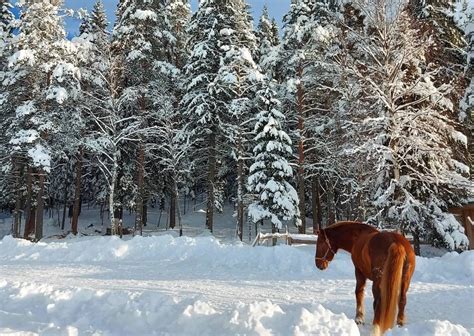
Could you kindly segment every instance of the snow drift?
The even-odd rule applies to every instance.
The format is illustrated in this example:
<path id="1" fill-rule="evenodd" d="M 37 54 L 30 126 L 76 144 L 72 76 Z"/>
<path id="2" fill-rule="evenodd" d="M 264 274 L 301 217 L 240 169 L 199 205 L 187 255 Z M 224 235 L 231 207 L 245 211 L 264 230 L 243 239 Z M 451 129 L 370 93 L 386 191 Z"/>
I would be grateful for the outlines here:
<path id="1" fill-rule="evenodd" d="M 355 304 L 353 293 L 355 284 L 352 265 L 349 254 L 339 253 L 327 272 L 317 271 L 313 266 L 314 246 L 293 247 L 285 246 L 253 248 L 240 243 L 224 244 L 211 237 L 177 238 L 166 236 L 136 237 L 127 241 L 112 237 L 83 238 L 36 244 L 7 237 L 0 241 L 0 334 L 39 335 L 362 335 L 369 333 L 372 316 L 370 291 L 367 290 L 367 325 L 359 327 L 352 320 Z M 474 251 L 460 254 L 451 253 L 439 258 L 418 258 L 413 284 L 408 296 L 408 323 L 406 327 L 393 330 L 390 335 L 468 335 L 474 333 L 474 323 L 470 321 L 474 308 L 470 302 L 474 291 Z"/>

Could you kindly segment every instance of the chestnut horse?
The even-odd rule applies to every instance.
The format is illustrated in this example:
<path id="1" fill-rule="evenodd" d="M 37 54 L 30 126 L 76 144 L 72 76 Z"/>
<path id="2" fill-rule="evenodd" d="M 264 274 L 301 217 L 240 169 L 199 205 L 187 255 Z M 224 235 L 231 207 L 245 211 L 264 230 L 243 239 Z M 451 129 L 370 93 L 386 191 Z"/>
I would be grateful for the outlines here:
<path id="1" fill-rule="evenodd" d="M 392 232 L 381 232 L 372 226 L 357 222 L 340 222 L 319 231 L 318 235 L 315 260 L 316 267 L 321 270 L 325 270 L 340 248 L 350 253 L 355 267 L 356 285 L 355 291 L 357 306 L 355 322 L 359 324 L 364 323 L 364 290 L 367 279 L 373 280 L 374 314 L 372 335 L 381 335 L 387 330 L 393 327 L 398 303 L 398 311 L 397 324 L 401 326 L 406 322 L 404 313 L 406 302 L 406 295 L 415 266 L 415 254 L 408 240 L 400 234 Z"/>

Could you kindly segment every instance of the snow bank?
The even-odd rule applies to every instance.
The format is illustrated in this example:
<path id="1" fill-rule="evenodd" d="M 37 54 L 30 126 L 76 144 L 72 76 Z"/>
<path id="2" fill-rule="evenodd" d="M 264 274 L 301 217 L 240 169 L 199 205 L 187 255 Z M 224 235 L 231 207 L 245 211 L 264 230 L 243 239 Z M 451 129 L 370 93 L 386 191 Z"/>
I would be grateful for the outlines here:
<path id="1" fill-rule="evenodd" d="M 9 315 L 4 317 L 0 311 L 0 334 L 4 335 L 14 331 L 23 335 L 35 332 L 40 334 L 93 335 L 360 335 L 355 323 L 343 314 L 334 314 L 320 305 L 307 309 L 303 308 L 295 310 L 266 301 L 256 301 L 250 304 L 238 302 L 230 303 L 231 309 L 220 311 L 213 307 L 213 303 L 187 299 L 181 301 L 159 293 L 96 291 L 85 289 L 57 290 L 47 285 L 31 285 L 19 283 L 13 284 L 3 281 L 0 285 L 0 301 L 4 307 L 9 307 Z M 29 318 L 17 318 L 25 315 Z"/>
<path id="2" fill-rule="evenodd" d="M 212 237 L 203 237 L 193 238 L 185 237 L 175 238 L 170 235 L 165 236 L 143 237 L 138 236 L 128 240 L 122 240 L 116 237 L 97 237 L 86 239 L 72 239 L 59 242 L 43 243 L 32 243 L 28 241 L 15 239 L 10 236 L 5 237 L 0 243 L 0 261 L 26 261 L 72 263 L 109 262 L 154 262 L 174 260 L 193 271 L 200 268 L 209 270 L 219 268 L 223 272 L 237 272 L 256 271 L 269 274 L 288 274 L 292 277 L 315 273 L 313 247 L 309 249 L 296 249 L 289 246 L 278 246 L 277 248 L 259 247 L 252 248 L 244 244 L 224 244 Z"/>
<path id="3" fill-rule="evenodd" d="M 123 240 L 116 237 L 99 237 L 70 239 L 59 242 L 43 243 L 32 243 L 28 241 L 15 239 L 9 236 L 0 241 L 0 261 L 18 262 L 25 261 L 72 263 L 131 262 L 145 262 L 176 261 L 191 271 L 219 269 L 222 274 L 248 273 L 250 279 L 257 274 L 266 274 L 270 277 L 276 274 L 298 279 L 309 278 L 354 278 L 354 268 L 349 254 L 339 251 L 335 259 L 327 270 L 323 272 L 317 271 L 314 266 L 314 246 L 296 247 L 280 245 L 273 248 L 265 247 L 250 247 L 244 244 L 225 244 L 212 237 L 183 237 L 175 238 L 170 235 L 163 236 L 143 237 L 138 236 L 128 240 Z M 468 251 L 460 254 L 452 252 L 437 258 L 426 258 L 418 257 L 413 281 L 444 283 L 465 283 L 472 284 L 474 280 L 474 251 Z"/>
<path id="4" fill-rule="evenodd" d="M 440 283 L 461 283 L 474 284 L 474 251 L 466 251 L 466 252 L 459 254 L 455 252 L 447 253 L 444 256 L 435 258 L 422 258 L 418 257 L 416 263 L 416 267 L 413 280 L 418 281 Z"/>
<path id="5" fill-rule="evenodd" d="M 314 246 L 301 246 L 251 247 L 240 243 L 224 244 L 211 237 L 177 238 L 168 236 L 138 237 L 127 240 L 111 237 L 74 238 L 52 243 L 41 242 L 36 244 L 7 237 L 0 241 L 0 280 L 0 321 L 0 335 L 239 335 L 364 335 L 370 333 L 370 322 L 372 318 L 370 290 L 366 290 L 367 325 L 357 327 L 352 319 L 354 312 L 354 270 L 349 254 L 340 251 L 326 272 L 314 268 Z M 460 254 L 450 253 L 438 258 L 417 258 L 417 266 L 408 299 L 408 326 L 390 331 L 393 336 L 420 335 L 467 335 L 474 332 L 474 325 L 471 320 L 473 309 L 469 304 L 474 282 L 474 251 Z"/>
<path id="6" fill-rule="evenodd" d="M 462 326 L 453 324 L 448 321 L 431 320 L 429 321 L 421 322 L 409 325 L 408 327 L 396 328 L 391 331 L 387 332 L 387 336 L 410 336 L 408 335 L 425 336 L 471 336 L 468 330 Z"/>

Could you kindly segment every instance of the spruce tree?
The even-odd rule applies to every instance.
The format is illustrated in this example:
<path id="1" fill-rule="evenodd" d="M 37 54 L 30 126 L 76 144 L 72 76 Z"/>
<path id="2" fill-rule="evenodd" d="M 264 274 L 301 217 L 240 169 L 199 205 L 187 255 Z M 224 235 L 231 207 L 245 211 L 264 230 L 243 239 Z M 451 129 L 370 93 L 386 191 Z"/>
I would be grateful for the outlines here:
<path id="1" fill-rule="evenodd" d="M 284 122 L 285 118 L 281 110 L 281 105 L 276 97 L 276 93 L 272 88 L 270 83 L 266 82 L 257 94 L 256 101 L 258 111 L 255 132 L 254 162 L 250 168 L 250 175 L 248 181 L 248 187 L 250 192 L 255 195 L 255 201 L 249 206 L 249 216 L 256 223 L 266 220 L 270 221 L 274 229 L 279 229 L 283 227 L 283 221 L 295 220 L 299 222 L 298 194 L 291 184 L 293 173 L 289 160 L 293 151 L 290 137 L 284 130 Z"/>
<path id="2" fill-rule="evenodd" d="M 348 148 L 344 145 L 353 143 L 357 137 L 350 125 L 350 119 L 357 110 L 354 102 L 358 99 L 348 89 L 357 87 L 351 79 L 344 65 L 364 56 L 354 54 L 348 46 L 354 42 L 349 29 L 357 32 L 363 30 L 359 21 L 360 11 L 354 11 L 354 7 L 348 3 L 341 7 L 332 5 L 325 0 L 317 0 L 315 4 L 313 19 L 315 31 L 306 47 L 307 62 L 306 73 L 307 100 L 311 108 L 306 118 L 307 134 L 307 174 L 311 179 L 312 208 L 313 218 L 313 231 L 323 226 L 323 212 L 329 224 L 342 219 L 353 220 L 358 218 L 352 209 L 352 190 L 357 189 L 351 172 L 352 164 L 360 161 L 347 161 L 342 153 Z"/>
<path id="3" fill-rule="evenodd" d="M 195 171 L 197 176 L 206 176 L 204 181 L 196 183 L 204 183 L 208 198 L 207 207 L 206 225 L 212 232 L 213 228 L 214 209 L 222 206 L 219 200 L 219 178 L 229 174 L 230 155 L 232 149 L 228 140 L 235 141 L 235 132 L 242 121 L 242 109 L 251 91 L 246 90 L 249 71 L 252 66 L 256 45 L 248 12 L 248 6 L 243 0 L 205 0 L 200 2 L 199 10 L 194 14 L 188 29 L 192 48 L 191 54 L 185 68 L 185 94 L 181 102 L 187 122 L 185 129 L 191 136 L 194 146 L 195 167 L 207 166 L 206 173 Z"/>
<path id="4" fill-rule="evenodd" d="M 10 151 L 9 156 L 20 170 L 25 170 L 27 190 L 25 211 L 27 216 L 24 236 L 27 237 L 34 230 L 36 240 L 42 239 L 44 202 L 48 177 L 52 174 L 53 164 L 62 151 L 59 133 L 68 131 L 62 127 L 64 119 L 68 118 L 66 114 L 71 112 L 68 107 L 68 101 L 75 98 L 77 92 L 78 72 L 73 59 L 74 49 L 65 38 L 64 24 L 58 14 L 62 2 L 44 0 L 39 2 L 30 1 L 25 4 L 17 37 L 13 46 L 15 52 L 10 59 L 10 66 L 6 74 L 4 82 L 9 92 L 9 106 L 16 107 L 13 119 L 7 119 Z"/>
<path id="5" fill-rule="evenodd" d="M 274 78 L 278 61 L 279 53 L 279 38 L 278 27 L 275 21 L 270 19 L 267 6 L 264 6 L 262 14 L 260 18 L 256 35 L 258 39 L 258 47 L 256 59 L 262 70 L 265 74 L 271 78 Z"/>
<path id="6" fill-rule="evenodd" d="M 12 7 L 13 7 L 8 0 L 1 0 L 0 3 L 0 58 L 1 62 L 0 65 L 4 64 L 3 53 L 7 46 L 8 40 L 11 36 L 13 29 L 13 24 L 14 16 L 11 11 Z"/>
<path id="7" fill-rule="evenodd" d="M 76 127 L 75 138 L 70 140 L 70 152 L 67 163 L 72 164 L 72 169 L 68 174 L 74 178 L 73 189 L 68 197 L 67 187 L 60 187 L 59 190 L 65 190 L 64 202 L 71 198 L 72 209 L 71 232 L 77 234 L 79 217 L 84 190 L 88 188 L 94 195 L 90 201 L 105 202 L 104 198 L 100 196 L 106 188 L 104 179 L 100 179 L 99 169 L 94 165 L 84 165 L 85 161 L 93 160 L 93 156 L 87 149 L 86 139 L 89 135 L 97 130 L 97 126 L 91 117 L 88 111 L 93 110 L 93 115 L 97 114 L 98 107 L 94 98 L 104 94 L 107 86 L 103 77 L 109 51 L 109 33 L 107 29 L 108 23 L 102 1 L 98 0 L 94 5 L 92 13 L 85 16 L 80 28 L 81 34 L 74 42 L 78 50 L 77 57 L 81 73 L 81 94 L 79 114 L 82 121 L 80 127 Z M 90 180 L 94 178 L 94 184 Z"/>
<path id="8" fill-rule="evenodd" d="M 467 121 L 467 125 L 469 134 L 469 156 L 470 154 L 471 179 L 474 179 L 474 25 L 471 21 L 471 23 L 466 30 L 467 38 L 469 43 L 468 45 L 467 66 L 466 70 L 467 78 L 471 77 L 470 83 L 466 91 L 465 97 L 463 103 L 464 104 L 463 108 L 465 112 L 465 117 Z"/>
<path id="9" fill-rule="evenodd" d="M 119 3 L 119 7 L 117 19 L 114 29 L 112 46 L 115 54 L 121 60 L 122 70 L 119 75 L 121 79 L 121 88 L 120 93 L 123 104 L 123 117 L 130 118 L 131 121 L 140 123 L 143 129 L 151 128 L 159 114 L 154 113 L 154 106 L 158 104 L 157 99 L 162 95 L 159 91 L 161 87 L 157 85 L 158 76 L 155 68 L 155 62 L 163 58 L 163 46 L 162 25 L 164 21 L 162 16 L 164 9 L 160 1 L 133 0 Z M 124 206 L 134 207 L 137 211 L 136 228 L 141 232 L 143 225 L 144 214 L 145 192 L 144 188 L 147 168 L 146 163 L 145 148 L 150 136 L 144 133 L 140 134 L 138 143 L 129 142 L 123 143 L 120 152 L 121 159 L 128 163 L 120 165 L 116 204 L 120 204 L 118 217 L 122 217 L 121 213 Z M 166 84 L 162 87 L 166 90 Z"/>
<path id="10" fill-rule="evenodd" d="M 213 84 L 220 67 L 220 63 L 224 53 L 220 46 L 221 33 L 225 26 L 225 18 L 220 12 L 222 2 L 226 6 L 228 1 L 205 0 L 200 2 L 197 12 L 193 15 L 188 30 L 192 47 L 190 56 L 184 68 L 185 74 L 185 93 L 181 101 L 181 105 L 186 122 L 185 129 L 191 138 L 194 147 L 193 154 L 195 167 L 206 166 L 204 172 L 195 172 L 196 176 L 202 176 L 207 196 L 206 227 L 212 232 L 213 228 L 214 210 L 216 205 L 217 163 L 218 148 L 224 143 L 224 135 L 227 131 L 224 122 L 227 117 L 224 103 L 214 89 Z"/>
<path id="11" fill-rule="evenodd" d="M 221 39 L 222 47 L 226 52 L 222 60 L 215 82 L 216 91 L 220 94 L 230 117 L 227 121 L 229 125 L 226 135 L 228 139 L 228 148 L 226 149 L 231 155 L 228 165 L 236 168 L 229 171 L 228 175 L 231 180 L 237 179 L 236 195 L 237 207 L 238 236 L 242 241 L 246 207 L 245 200 L 246 191 L 245 187 L 248 168 L 248 158 L 251 151 L 249 137 L 251 130 L 249 120 L 254 117 L 252 102 L 256 92 L 257 85 L 263 78 L 253 58 L 256 52 L 256 45 L 252 24 L 249 18 L 247 5 L 245 1 L 237 0 L 232 7 L 227 7 L 223 13 L 228 18 L 226 32 Z"/>
<path id="12" fill-rule="evenodd" d="M 308 105 L 306 99 L 307 89 L 305 79 L 305 73 L 307 64 L 306 59 L 306 52 L 305 48 L 315 30 L 314 29 L 315 23 L 313 19 L 314 11 L 314 0 L 292 0 L 289 11 L 284 17 L 284 31 L 281 49 L 280 68 L 284 77 L 282 89 L 284 111 L 288 118 L 289 124 L 295 130 L 291 136 L 295 139 L 295 143 L 297 156 L 296 161 L 297 169 L 296 174 L 301 220 L 300 232 L 305 234 L 306 228 L 306 189 L 305 191 L 306 179 L 305 171 L 306 159 L 305 157 L 306 149 L 305 145 L 307 133 L 305 122 L 308 109 Z"/>
<path id="13" fill-rule="evenodd" d="M 12 6 L 8 0 L 2 0 L 0 3 L 0 126 L 3 126 L 4 121 L 11 118 L 15 108 L 8 106 L 9 97 L 9 93 L 7 89 L 3 84 L 4 79 L 8 64 L 8 57 L 10 57 L 12 52 L 11 44 L 12 30 L 14 23 L 14 17 L 11 11 Z M 0 194 L 4 195 L 0 201 L 0 207 L 9 208 L 13 205 L 15 196 L 11 193 L 9 188 L 12 184 L 11 178 L 16 178 L 9 172 L 12 169 L 11 162 L 4 162 L 0 159 L 2 166 L 0 170 L 4 173 L 0 175 Z M 4 158 L 7 157 L 7 144 L 9 139 L 5 132 L 1 132 L 0 137 L 0 158 Z M 13 234 L 16 234 L 16 230 L 14 230 Z"/>

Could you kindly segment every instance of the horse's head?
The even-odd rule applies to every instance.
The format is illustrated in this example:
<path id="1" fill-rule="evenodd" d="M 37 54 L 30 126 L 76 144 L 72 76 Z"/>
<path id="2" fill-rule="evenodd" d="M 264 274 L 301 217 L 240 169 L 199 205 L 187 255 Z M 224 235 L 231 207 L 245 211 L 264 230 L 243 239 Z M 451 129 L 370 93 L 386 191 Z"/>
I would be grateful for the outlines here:
<path id="1" fill-rule="evenodd" d="M 329 265 L 329 264 L 333 259 L 336 253 L 336 251 L 333 246 L 331 246 L 330 240 L 327 235 L 326 231 L 324 229 L 317 232 L 318 239 L 317 240 L 315 260 L 315 264 L 317 268 L 321 270 L 325 270 Z"/>

